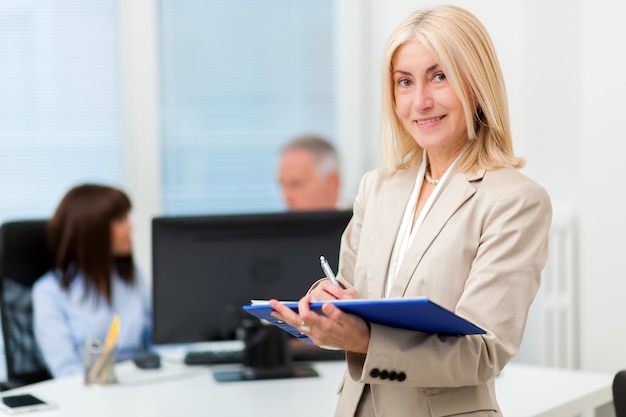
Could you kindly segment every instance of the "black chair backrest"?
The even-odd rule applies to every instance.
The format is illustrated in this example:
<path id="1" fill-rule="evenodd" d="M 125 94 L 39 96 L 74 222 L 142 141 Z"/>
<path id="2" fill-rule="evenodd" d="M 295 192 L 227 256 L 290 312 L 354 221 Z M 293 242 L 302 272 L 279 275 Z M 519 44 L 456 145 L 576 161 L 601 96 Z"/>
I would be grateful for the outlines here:
<path id="1" fill-rule="evenodd" d="M 613 399 L 616 417 L 626 417 L 626 370 L 622 370 L 617 372 L 614 378 L 612 387 L 613 393 Z"/>
<path id="2" fill-rule="evenodd" d="M 9 388 L 43 380 L 50 378 L 34 338 L 32 323 L 31 287 L 37 279 L 52 267 L 52 257 L 47 244 L 47 219 L 6 222 L 0 226 L 0 308 L 5 348 L 7 375 L 8 379 L 7 384 Z"/>

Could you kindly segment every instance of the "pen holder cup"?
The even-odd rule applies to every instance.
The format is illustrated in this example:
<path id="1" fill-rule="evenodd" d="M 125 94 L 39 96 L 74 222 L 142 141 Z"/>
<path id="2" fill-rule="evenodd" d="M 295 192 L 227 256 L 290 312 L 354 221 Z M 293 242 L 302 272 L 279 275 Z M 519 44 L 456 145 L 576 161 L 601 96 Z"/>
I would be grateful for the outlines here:
<path id="1" fill-rule="evenodd" d="M 104 385 L 113 384 L 117 382 L 114 370 L 115 358 L 115 348 L 105 348 L 101 346 L 85 346 L 83 349 L 84 379 L 85 385 Z"/>

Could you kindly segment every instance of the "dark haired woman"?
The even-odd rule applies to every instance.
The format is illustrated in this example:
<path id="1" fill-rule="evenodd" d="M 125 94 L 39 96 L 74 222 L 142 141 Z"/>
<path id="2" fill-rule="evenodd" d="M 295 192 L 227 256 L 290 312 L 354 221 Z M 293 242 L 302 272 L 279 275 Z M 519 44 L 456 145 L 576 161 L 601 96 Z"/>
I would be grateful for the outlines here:
<path id="1" fill-rule="evenodd" d="M 103 341 L 115 314 L 120 317 L 119 339 L 117 344 L 116 359 L 120 360 L 132 357 L 147 347 L 150 339 L 150 323 L 151 311 L 149 291 L 134 265 L 132 256 L 131 233 L 132 226 L 128 216 L 131 206 L 130 200 L 124 192 L 108 186 L 85 184 L 73 188 L 64 196 L 48 225 L 49 241 L 54 257 L 53 269 L 40 278 L 33 287 L 34 329 L 37 342 L 51 374 L 56 377 L 83 372 L 81 349 L 90 339 Z"/>

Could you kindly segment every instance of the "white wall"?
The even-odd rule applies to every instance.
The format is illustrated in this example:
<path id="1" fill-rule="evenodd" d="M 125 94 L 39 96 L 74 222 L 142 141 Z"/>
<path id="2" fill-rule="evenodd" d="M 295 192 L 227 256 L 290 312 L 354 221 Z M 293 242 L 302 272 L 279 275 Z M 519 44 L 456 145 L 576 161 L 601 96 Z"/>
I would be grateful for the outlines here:
<path id="1" fill-rule="evenodd" d="M 619 0 L 508 0 L 446 1 L 468 8 L 484 22 L 492 37 L 500 58 L 508 88 L 516 152 L 528 160 L 524 172 L 546 187 L 551 195 L 557 211 L 573 211 L 578 220 L 579 244 L 578 269 L 580 282 L 580 364 L 583 369 L 612 372 L 626 367 L 626 313 L 622 298 L 626 291 L 626 246 L 619 241 L 626 233 L 624 194 L 620 181 L 626 179 L 626 164 L 621 163 L 626 149 L 626 136 L 620 128 L 624 111 L 626 56 L 621 40 L 626 39 L 626 4 Z M 361 174 L 380 162 L 377 131 L 380 89 L 380 61 L 385 42 L 391 31 L 410 10 L 442 1 L 388 0 L 338 0 L 336 28 L 341 35 L 338 51 L 340 69 L 337 84 L 341 113 L 339 131 L 345 178 L 343 192 L 346 201 L 355 195 Z M 153 0 L 121 1 L 122 32 L 135 41 L 124 48 L 126 96 L 131 98 L 127 113 L 129 191 L 133 195 L 139 264 L 146 270 L 150 269 L 149 219 L 160 212 L 156 77 L 154 67 L 154 38 L 150 35 L 155 29 Z M 528 334 L 525 343 L 540 342 L 541 335 Z"/>
<path id="2" fill-rule="evenodd" d="M 125 162 L 127 190 L 133 201 L 132 218 L 134 229 L 134 254 L 142 272 L 151 280 L 152 273 L 151 254 L 151 218 L 160 214 L 161 210 L 160 187 L 160 161 L 158 111 L 159 101 L 157 55 L 157 23 L 156 6 L 154 0 L 119 1 L 121 66 L 122 76 L 123 127 L 125 138 Z"/>
<path id="3" fill-rule="evenodd" d="M 584 368 L 613 371 L 617 368 L 626 368 L 626 304 L 623 299 L 626 292 L 626 219 L 625 215 L 626 201 L 626 165 L 623 158 L 626 153 L 626 136 L 624 132 L 626 85 L 626 55 L 623 42 L 626 37 L 626 3 L 619 0 L 583 0 L 581 15 L 580 47 L 582 51 L 581 73 L 582 85 L 579 104 L 581 117 L 576 124 L 583 134 L 578 153 L 580 161 L 579 189 L 580 229 L 581 319 L 581 349 Z"/>

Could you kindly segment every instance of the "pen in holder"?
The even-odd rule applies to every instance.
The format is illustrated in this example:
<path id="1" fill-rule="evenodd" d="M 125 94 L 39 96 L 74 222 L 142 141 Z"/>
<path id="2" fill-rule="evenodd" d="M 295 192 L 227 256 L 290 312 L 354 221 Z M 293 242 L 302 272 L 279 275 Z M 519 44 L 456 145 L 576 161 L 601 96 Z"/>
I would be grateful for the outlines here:
<path id="1" fill-rule="evenodd" d="M 118 316 L 115 316 L 107 333 L 105 341 L 103 345 L 89 343 L 84 347 L 83 352 L 85 375 L 85 385 L 96 384 L 109 384 L 117 382 L 114 371 L 115 350 L 119 333 L 120 320 Z"/>
<path id="2" fill-rule="evenodd" d="M 115 351 L 115 347 L 111 348 L 107 348 L 102 345 L 86 345 L 83 349 L 85 380 L 85 385 L 103 385 L 115 383 L 117 382 L 114 370 Z"/>

